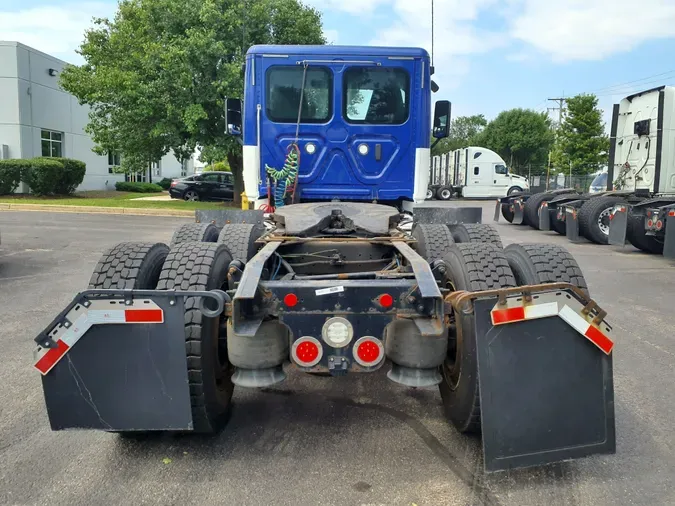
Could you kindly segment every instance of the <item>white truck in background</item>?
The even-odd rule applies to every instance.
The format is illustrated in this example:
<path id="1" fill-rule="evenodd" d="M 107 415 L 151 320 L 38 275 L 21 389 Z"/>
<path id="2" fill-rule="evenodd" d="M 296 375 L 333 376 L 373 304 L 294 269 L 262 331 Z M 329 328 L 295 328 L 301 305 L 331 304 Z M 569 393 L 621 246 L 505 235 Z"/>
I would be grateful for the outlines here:
<path id="1" fill-rule="evenodd" d="M 471 146 L 433 157 L 430 170 L 429 187 L 427 193 L 427 199 L 449 200 L 454 194 L 459 197 L 470 198 L 504 197 L 519 192 L 525 192 L 529 190 L 529 183 L 526 177 L 510 173 L 505 161 L 494 151 L 481 147 Z"/>

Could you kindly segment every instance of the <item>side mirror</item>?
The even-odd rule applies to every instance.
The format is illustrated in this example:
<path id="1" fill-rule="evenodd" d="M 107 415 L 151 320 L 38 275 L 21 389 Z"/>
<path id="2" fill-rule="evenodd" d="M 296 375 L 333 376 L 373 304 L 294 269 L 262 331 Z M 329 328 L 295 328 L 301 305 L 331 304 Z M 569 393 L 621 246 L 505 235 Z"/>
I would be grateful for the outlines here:
<path id="1" fill-rule="evenodd" d="M 242 103 L 241 99 L 235 98 L 225 98 L 225 122 L 228 135 L 241 136 L 242 132 Z"/>
<path id="2" fill-rule="evenodd" d="M 446 100 L 441 101 L 437 101 L 435 105 L 433 127 L 433 137 L 437 139 L 447 138 L 449 135 L 450 126 L 451 106 L 450 102 Z"/>

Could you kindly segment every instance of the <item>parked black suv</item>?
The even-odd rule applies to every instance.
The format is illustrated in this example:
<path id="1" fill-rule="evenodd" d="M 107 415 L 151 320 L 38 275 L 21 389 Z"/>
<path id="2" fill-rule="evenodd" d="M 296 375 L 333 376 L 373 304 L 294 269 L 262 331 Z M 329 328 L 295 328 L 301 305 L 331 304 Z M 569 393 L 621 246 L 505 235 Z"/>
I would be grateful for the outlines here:
<path id="1" fill-rule="evenodd" d="M 232 173 L 226 172 L 217 172 L 206 172 L 172 181 L 169 191 L 170 197 L 187 201 L 208 200 L 233 200 L 234 196 L 234 185 Z"/>

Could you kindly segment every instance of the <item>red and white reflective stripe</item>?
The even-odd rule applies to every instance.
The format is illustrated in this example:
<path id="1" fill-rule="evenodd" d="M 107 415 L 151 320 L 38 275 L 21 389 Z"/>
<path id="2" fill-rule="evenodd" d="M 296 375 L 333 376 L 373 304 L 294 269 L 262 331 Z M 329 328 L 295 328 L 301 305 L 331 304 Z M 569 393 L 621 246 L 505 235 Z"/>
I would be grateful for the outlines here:
<path id="1" fill-rule="evenodd" d="M 48 373 L 93 325 L 104 324 L 147 323 L 164 323 L 163 310 L 153 303 L 151 308 L 135 308 L 116 310 L 102 310 L 90 309 L 79 315 L 56 341 L 57 348 L 43 348 L 39 350 L 40 356 L 34 365 L 43 375 Z"/>
<path id="2" fill-rule="evenodd" d="M 614 343 L 596 327 L 591 324 L 567 305 L 564 305 L 559 312 L 559 316 L 566 322 L 581 334 L 586 337 L 601 350 L 606 354 L 609 355 L 613 349 Z"/>
<path id="3" fill-rule="evenodd" d="M 126 309 L 124 310 L 92 310 L 88 311 L 88 319 L 92 324 L 123 323 L 163 323 L 163 311 L 160 309 Z"/>
<path id="4" fill-rule="evenodd" d="M 599 329 L 590 323 L 583 317 L 567 305 L 563 304 L 561 309 L 557 302 L 548 302 L 539 304 L 531 304 L 527 306 L 519 306 L 502 309 L 495 308 L 491 312 L 491 319 L 494 326 L 554 316 L 558 316 L 578 332 L 589 340 L 606 354 L 609 355 L 613 349 L 614 343 Z"/>
<path id="5" fill-rule="evenodd" d="M 557 301 L 548 303 L 539 304 L 515 307 L 503 309 L 496 309 L 491 312 L 492 325 L 497 325 L 517 322 L 527 320 L 549 317 L 558 315 L 559 310 Z"/>

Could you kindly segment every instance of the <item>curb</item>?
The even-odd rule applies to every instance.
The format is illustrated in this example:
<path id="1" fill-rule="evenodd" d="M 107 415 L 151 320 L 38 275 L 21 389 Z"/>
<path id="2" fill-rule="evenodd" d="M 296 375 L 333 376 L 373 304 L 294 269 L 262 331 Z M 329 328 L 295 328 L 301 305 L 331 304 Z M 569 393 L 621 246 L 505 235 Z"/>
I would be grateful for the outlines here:
<path id="1" fill-rule="evenodd" d="M 195 217 L 195 210 L 162 209 L 127 208 L 107 207 L 81 206 L 54 205 L 42 204 L 24 204 L 0 203 L 0 211 L 43 211 L 69 213 L 96 214 L 130 215 L 149 216 Z"/>

